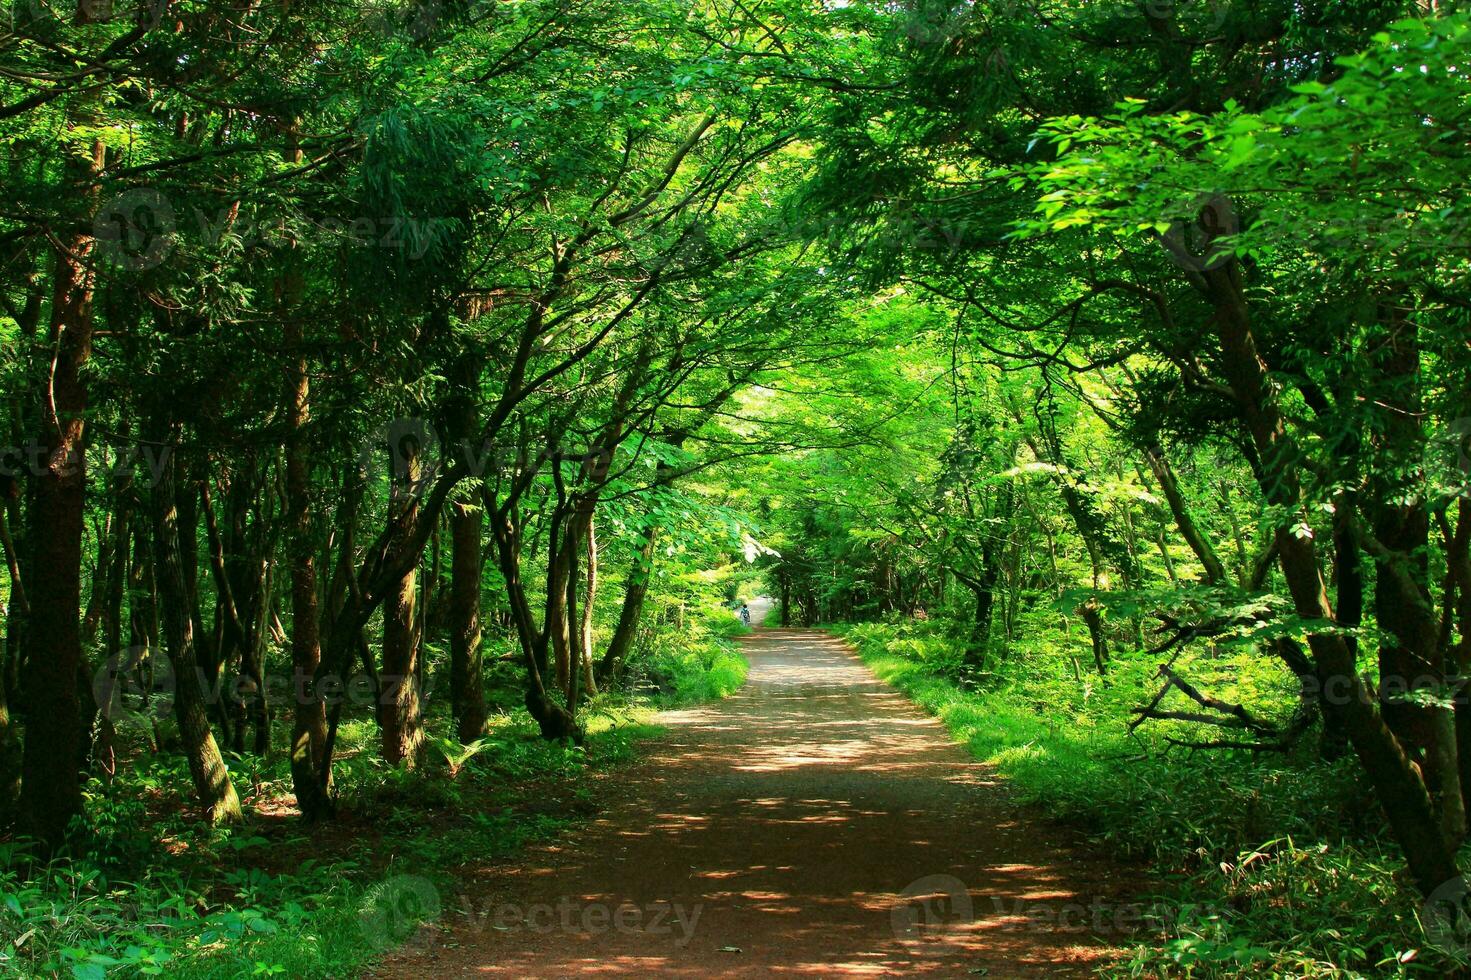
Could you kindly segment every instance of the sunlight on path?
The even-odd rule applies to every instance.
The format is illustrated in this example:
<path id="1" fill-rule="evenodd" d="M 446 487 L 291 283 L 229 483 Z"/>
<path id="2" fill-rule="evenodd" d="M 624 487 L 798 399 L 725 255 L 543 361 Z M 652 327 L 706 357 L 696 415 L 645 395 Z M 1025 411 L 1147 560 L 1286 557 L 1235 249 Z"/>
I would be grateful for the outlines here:
<path id="1" fill-rule="evenodd" d="M 1115 928 L 1119 869 L 1070 845 L 1063 833 L 1009 802 L 1003 787 L 948 739 L 942 727 L 878 681 L 839 641 L 819 631 L 765 628 L 743 641 L 752 665 L 747 686 L 721 704 L 664 714 L 669 731 L 645 761 L 611 779 L 609 811 L 568 840 L 533 853 L 523 866 L 481 869 L 466 880 L 465 894 L 446 898 L 440 922 L 378 971 L 377 976 L 898 976 L 1085 976 L 1123 938 Z M 751 602 L 753 622 L 770 610 L 769 599 Z"/>
<path id="2" fill-rule="evenodd" d="M 773 609 L 774 601 L 770 597 L 761 596 L 750 601 L 749 608 L 751 615 L 751 625 L 758 627 L 766 625 L 766 619 Z"/>

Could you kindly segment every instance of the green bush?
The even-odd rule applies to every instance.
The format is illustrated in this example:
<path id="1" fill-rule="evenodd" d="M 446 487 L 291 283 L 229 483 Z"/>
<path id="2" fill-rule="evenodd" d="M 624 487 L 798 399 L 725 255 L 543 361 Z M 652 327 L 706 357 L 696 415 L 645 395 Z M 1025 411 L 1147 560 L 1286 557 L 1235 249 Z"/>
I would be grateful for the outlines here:
<path id="1" fill-rule="evenodd" d="M 534 841 L 548 839 L 596 808 L 585 774 L 632 758 L 636 742 L 654 733 L 652 706 L 726 696 L 743 684 L 746 666 L 730 639 L 742 627 L 712 619 L 685 631 L 660 630 L 655 648 L 640 655 L 645 668 L 663 679 L 652 702 L 617 691 L 600 694 L 581 713 L 589 736 L 583 745 L 543 740 L 524 708 L 492 715 L 487 733 L 472 746 L 459 745 L 443 704 L 426 717 L 430 748 L 425 764 L 413 769 L 386 765 L 377 751 L 377 727 L 370 718 L 348 718 L 340 725 L 336 774 L 341 806 L 357 826 L 352 836 L 318 845 L 293 826 L 210 831 L 198 822 L 178 794 L 189 782 L 181 757 L 135 754 L 110 786 L 90 785 L 83 852 L 37 863 L 26 845 L 0 843 L 0 976 L 102 978 L 156 975 L 227 980 L 243 976 L 338 977 L 356 975 L 391 942 L 409 939 L 417 921 L 390 892 L 403 865 L 415 869 L 411 880 L 449 888 L 454 870 L 466 862 L 507 858 Z M 267 760 L 230 755 L 227 760 L 248 804 L 290 793 L 289 762 L 280 754 Z M 364 933 L 386 905 L 391 930 Z"/>
<path id="2" fill-rule="evenodd" d="M 670 707 L 724 698 L 738 690 L 745 682 L 748 666 L 734 642 L 735 637 L 746 633 L 750 630 L 723 610 L 716 609 L 699 616 L 685 631 L 660 631 L 647 636 L 636 651 L 629 668 L 629 677 L 635 688 L 650 693 L 659 707 Z"/>
<path id="3" fill-rule="evenodd" d="M 1122 976 L 1259 977 L 1441 976 L 1461 963 L 1457 950 L 1437 948 L 1436 935 L 1423 924 L 1420 899 L 1403 880 L 1402 863 L 1383 838 L 1354 759 L 1318 760 L 1310 737 L 1295 753 L 1187 752 L 1164 741 L 1179 728 L 1150 725 L 1128 733 L 1129 713 L 1157 687 L 1150 664 L 1118 662 L 1107 679 L 1090 675 L 1074 681 L 1060 653 L 1050 667 L 1029 652 L 1027 672 L 1004 673 L 986 690 L 964 690 L 944 675 L 943 628 L 927 623 L 867 624 L 838 627 L 874 672 L 943 722 L 955 738 L 1052 817 L 1088 832 L 1112 853 L 1151 862 L 1161 881 L 1159 903 L 1178 912 L 1162 917 L 1169 927 L 1141 939 L 1114 971 Z M 1254 689 L 1265 712 L 1277 680 L 1245 655 L 1217 654 L 1191 668 L 1250 703 Z"/>

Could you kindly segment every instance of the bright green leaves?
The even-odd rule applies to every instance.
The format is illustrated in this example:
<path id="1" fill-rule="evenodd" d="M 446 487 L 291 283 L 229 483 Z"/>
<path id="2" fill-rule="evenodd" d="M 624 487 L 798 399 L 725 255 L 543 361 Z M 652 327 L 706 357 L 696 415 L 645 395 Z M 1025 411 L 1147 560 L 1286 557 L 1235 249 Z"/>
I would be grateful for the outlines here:
<path id="1" fill-rule="evenodd" d="M 1013 178 L 1014 188 L 1034 179 L 1040 191 L 1034 218 L 1018 223 L 1021 234 L 1032 235 L 1083 225 L 1127 233 L 1194 219 L 1202 195 L 1219 195 L 1235 200 L 1237 213 L 1250 218 L 1229 245 L 1239 254 L 1263 258 L 1286 249 L 1320 251 L 1325 259 L 1363 261 L 1357 242 L 1367 229 L 1389 272 L 1396 263 L 1430 256 L 1435 241 L 1454 237 L 1462 189 L 1471 179 L 1471 161 L 1454 134 L 1471 98 L 1471 23 L 1462 15 L 1435 20 L 1399 22 L 1364 55 L 1340 59 L 1345 74 L 1332 82 L 1310 81 L 1290 85 L 1291 99 L 1255 115 L 1229 104 L 1220 114 L 1144 115 L 1136 102 L 1123 105 L 1114 115 L 1090 119 L 1073 115 L 1048 120 L 1040 132 L 1059 154 L 1056 163 L 1036 165 Z"/>

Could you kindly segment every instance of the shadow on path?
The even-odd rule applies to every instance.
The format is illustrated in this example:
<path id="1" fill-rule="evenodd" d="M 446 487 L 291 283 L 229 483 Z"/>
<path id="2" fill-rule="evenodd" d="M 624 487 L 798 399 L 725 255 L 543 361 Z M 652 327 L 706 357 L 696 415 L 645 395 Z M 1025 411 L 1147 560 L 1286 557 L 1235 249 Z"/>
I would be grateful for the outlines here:
<path id="1" fill-rule="evenodd" d="M 1122 897 L 1133 877 L 1009 800 L 1005 788 L 949 739 L 943 727 L 875 678 L 839 640 L 815 630 L 760 629 L 742 642 L 752 665 L 747 686 L 723 703 L 661 715 L 669 730 L 644 760 L 609 779 L 610 806 L 603 816 L 557 845 L 534 851 L 516 867 L 486 867 L 465 883 L 466 895 L 443 897 L 440 921 L 374 973 L 382 977 L 463 976 L 548 977 L 577 976 L 1022 976 L 1087 975 L 1122 942 L 1133 910 Z"/>

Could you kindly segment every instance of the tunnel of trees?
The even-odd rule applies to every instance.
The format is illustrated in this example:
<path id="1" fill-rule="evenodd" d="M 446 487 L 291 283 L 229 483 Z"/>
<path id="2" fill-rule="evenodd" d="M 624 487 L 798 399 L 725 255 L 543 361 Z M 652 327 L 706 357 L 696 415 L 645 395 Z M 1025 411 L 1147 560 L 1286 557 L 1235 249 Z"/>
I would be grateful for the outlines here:
<path id="1" fill-rule="evenodd" d="M 1352 790 L 1327 839 L 1353 838 L 1391 870 L 1359 899 L 1413 904 L 1457 881 L 1471 795 L 1471 263 L 1471 22 L 1453 2 L 1119 2 L 444 0 L 270 3 L 205 0 L 11 0 L 0 36 L 0 425 L 0 596 L 0 812 L 10 886 L 75 861 L 119 819 L 138 833 L 210 833 L 282 807 L 305 826 L 330 825 L 364 798 L 359 762 L 443 783 L 513 715 L 527 739 L 576 751 L 607 703 L 669 681 L 670 646 L 705 642 L 723 601 L 764 591 L 782 625 L 860 623 L 966 695 L 1045 678 L 1067 705 L 1103 690 L 1120 743 L 1162 770 Z M 115 948 L 21 949 L 31 919 L 16 911 L 2 934 L 9 962 L 79 970 Z M 1285 788 L 1271 805 L 1316 822 L 1320 796 Z"/>

